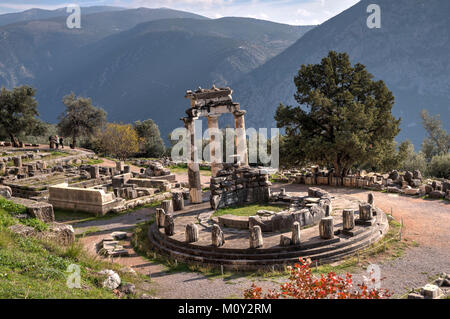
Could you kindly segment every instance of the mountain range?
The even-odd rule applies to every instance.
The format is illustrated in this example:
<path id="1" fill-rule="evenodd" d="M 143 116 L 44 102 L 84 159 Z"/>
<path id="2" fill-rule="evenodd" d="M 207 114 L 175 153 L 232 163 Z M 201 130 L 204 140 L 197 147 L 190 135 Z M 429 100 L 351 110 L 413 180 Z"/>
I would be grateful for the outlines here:
<path id="1" fill-rule="evenodd" d="M 164 136 L 183 123 L 179 120 L 189 103 L 184 97 L 186 90 L 210 86 L 214 83 L 219 86 L 229 85 L 283 51 L 314 26 L 293 26 L 246 18 L 209 19 L 195 14 L 167 9 L 130 9 L 112 10 L 109 6 L 103 11 L 98 6 L 93 14 L 82 8 L 81 29 L 67 29 L 65 22 L 68 14 L 58 15 L 62 11 L 38 12 L 42 16 L 54 15 L 49 18 L 41 18 L 36 14 L 27 21 L 26 16 L 15 15 L 17 22 L 0 27 L 0 86 L 11 87 L 26 84 L 36 87 L 41 117 L 45 120 L 54 122 L 63 110 L 62 97 L 72 91 L 79 95 L 91 97 L 95 105 L 103 107 L 108 113 L 108 121 L 129 122 L 151 118 L 158 123 Z"/>
<path id="2" fill-rule="evenodd" d="M 99 7 L 82 8 L 81 29 L 68 29 L 65 22 L 68 15 L 63 8 L 51 11 L 34 9 L 19 13 L 0 15 L 0 86 L 11 87 L 24 84 L 36 86 L 41 118 L 54 123 L 64 107 L 61 101 L 63 96 L 73 91 L 78 95 L 91 97 L 95 105 L 103 107 L 108 113 L 108 121 L 129 122 L 151 118 L 157 122 L 164 137 L 173 129 L 182 125 L 180 119 L 189 105 L 184 96 L 186 90 L 212 86 L 231 86 L 234 91 L 233 98 L 247 110 L 247 127 L 274 127 L 274 111 L 280 103 L 295 104 L 293 78 L 302 64 L 317 63 L 331 50 L 348 53 L 353 63 L 362 62 L 377 79 L 384 80 L 397 98 L 393 113 L 402 118 L 402 130 L 397 140 L 409 139 L 418 147 L 425 135 L 420 122 L 420 110 L 425 107 L 432 113 L 440 113 L 446 129 L 450 130 L 450 58 L 450 18 L 450 2 L 439 0 L 377 0 L 381 10 L 381 29 L 367 28 L 367 6 L 374 1 L 362 0 L 354 6 L 318 26 L 294 26 L 247 18 L 233 18 L 211 19 L 192 13 L 167 9 Z"/>
<path id="3" fill-rule="evenodd" d="M 402 118 L 401 131 L 398 137 L 398 142 L 409 138 L 418 149 L 425 136 L 420 117 L 420 110 L 426 108 L 433 114 L 440 114 L 445 128 L 450 132 L 450 20 L 448 15 L 450 11 L 450 1 L 432 0 L 379 0 L 375 2 L 381 7 L 381 28 L 368 29 L 367 24 L 367 6 L 374 2 L 370 0 L 363 0 L 352 7 L 312 30 L 285 51 L 245 76 L 237 83 L 232 84 L 235 91 L 234 98 L 248 108 L 248 125 L 256 127 L 271 127 L 275 125 L 273 117 L 275 109 L 281 102 L 290 105 L 296 105 L 294 98 L 295 87 L 293 79 L 302 64 L 318 63 L 331 50 L 348 53 L 353 63 L 361 62 L 374 75 L 376 80 L 384 80 L 389 88 L 394 94 L 396 101 L 393 111 L 394 115 Z"/>

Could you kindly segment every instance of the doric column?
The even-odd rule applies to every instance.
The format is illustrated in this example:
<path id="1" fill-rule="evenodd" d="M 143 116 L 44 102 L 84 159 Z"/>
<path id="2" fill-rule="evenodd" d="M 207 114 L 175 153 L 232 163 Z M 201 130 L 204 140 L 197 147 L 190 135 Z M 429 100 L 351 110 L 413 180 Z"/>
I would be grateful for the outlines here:
<path id="1" fill-rule="evenodd" d="M 236 135 L 235 140 L 236 150 L 236 154 L 239 155 L 240 159 L 242 165 L 248 165 L 248 157 L 246 137 L 245 120 L 244 116 L 246 113 L 246 111 L 236 111 L 234 112 Z"/>
<path id="2" fill-rule="evenodd" d="M 219 131 L 218 121 L 219 115 L 208 115 L 208 127 L 209 131 L 210 141 L 209 148 L 210 146 L 210 153 L 211 171 L 212 177 L 216 177 L 218 172 L 222 167 L 222 160 L 219 156 L 221 155 L 220 144 L 216 135 Z M 215 151 L 219 150 L 219 152 Z"/>
<path id="3" fill-rule="evenodd" d="M 202 203 L 202 193 L 200 177 L 200 172 L 199 167 L 197 150 L 195 142 L 195 118 L 189 117 L 183 119 L 188 134 L 187 138 L 188 138 L 187 148 L 188 156 L 188 176 L 190 192 L 190 200 L 192 204 Z"/>

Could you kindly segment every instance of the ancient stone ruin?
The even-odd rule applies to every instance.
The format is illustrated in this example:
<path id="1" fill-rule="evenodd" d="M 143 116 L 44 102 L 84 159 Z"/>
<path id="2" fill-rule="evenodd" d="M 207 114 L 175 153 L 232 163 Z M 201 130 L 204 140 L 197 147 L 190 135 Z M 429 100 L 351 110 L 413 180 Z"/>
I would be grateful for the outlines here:
<path id="1" fill-rule="evenodd" d="M 197 158 L 197 150 L 195 144 L 195 120 L 201 117 L 208 117 L 208 127 L 210 134 L 210 146 L 211 166 L 212 176 L 215 178 L 222 167 L 222 160 L 219 156 L 220 144 L 219 146 L 217 134 L 220 134 L 218 123 L 219 115 L 226 114 L 233 114 L 235 119 L 236 136 L 235 141 L 237 152 L 238 161 L 244 165 L 248 165 L 247 148 L 245 130 L 245 121 L 244 116 L 246 112 L 240 109 L 240 104 L 232 101 L 232 90 L 229 88 L 217 88 L 214 86 L 210 89 L 199 89 L 195 91 L 187 91 L 185 98 L 190 99 L 191 107 L 186 111 L 187 117 L 183 118 L 184 123 L 188 134 L 188 168 L 190 195 L 190 199 L 191 203 L 202 203 L 202 192 L 200 178 L 199 164 Z"/>
<path id="2" fill-rule="evenodd" d="M 395 170 L 387 174 L 372 173 L 368 173 L 363 170 L 355 172 L 343 177 L 335 177 L 333 170 L 321 169 L 317 166 L 307 168 L 290 170 L 286 171 L 282 171 L 276 181 L 283 182 L 291 182 L 299 184 L 312 185 L 321 185 L 340 186 L 352 188 L 360 188 L 378 191 L 415 196 L 427 196 L 434 199 L 446 199 L 450 200 L 450 181 L 446 180 L 441 181 L 433 180 L 426 181 L 423 177 L 420 171 L 416 170 L 413 172 L 399 172 Z"/>

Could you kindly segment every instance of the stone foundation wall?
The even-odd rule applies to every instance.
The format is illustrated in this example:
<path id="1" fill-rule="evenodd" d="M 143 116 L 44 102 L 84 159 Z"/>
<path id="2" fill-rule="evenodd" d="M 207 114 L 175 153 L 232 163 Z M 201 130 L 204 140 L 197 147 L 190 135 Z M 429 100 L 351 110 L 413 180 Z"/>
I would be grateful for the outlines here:
<path id="1" fill-rule="evenodd" d="M 252 168 L 245 166 L 239 167 L 238 165 L 224 164 L 224 169 L 219 171 L 217 177 L 211 178 L 211 196 L 210 200 L 212 209 L 216 210 L 223 207 L 243 205 L 244 204 L 269 202 L 270 198 L 270 187 L 269 176 L 267 170 Z"/>
<path id="2" fill-rule="evenodd" d="M 103 215 L 117 206 L 123 204 L 124 200 L 115 198 L 114 194 L 110 193 L 106 193 L 102 190 L 77 188 L 69 187 L 66 184 L 49 187 L 49 202 L 56 208 L 84 211 L 98 215 Z"/>
<path id="3" fill-rule="evenodd" d="M 315 168 L 311 169 L 293 170 L 281 173 L 282 177 L 279 181 L 291 181 L 298 184 L 315 185 L 321 185 L 340 186 L 352 188 L 360 188 L 378 191 L 384 191 L 408 195 L 418 195 L 422 196 L 427 195 L 431 198 L 440 199 L 446 198 L 450 201 L 450 181 L 446 180 L 436 181 L 424 180 L 421 173 L 417 170 L 413 172 L 408 171 L 404 172 L 393 171 L 387 174 L 371 173 L 367 173 L 364 171 L 359 171 L 353 174 L 342 177 L 334 177 L 332 171 L 322 170 Z"/>

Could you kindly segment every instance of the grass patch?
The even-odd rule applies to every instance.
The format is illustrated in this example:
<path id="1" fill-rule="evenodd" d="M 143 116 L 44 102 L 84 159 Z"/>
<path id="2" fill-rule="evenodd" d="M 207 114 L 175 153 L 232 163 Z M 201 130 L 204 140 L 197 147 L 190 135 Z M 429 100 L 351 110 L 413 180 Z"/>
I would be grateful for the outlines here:
<path id="1" fill-rule="evenodd" d="M 280 174 L 279 173 L 275 173 L 275 174 L 270 175 L 269 180 L 272 183 L 289 183 L 289 179 L 287 177 Z"/>
<path id="2" fill-rule="evenodd" d="M 185 163 L 178 163 L 180 164 L 173 165 L 169 167 L 171 173 L 180 174 L 187 174 L 188 170 L 187 164 Z M 201 167 L 200 165 L 200 174 L 203 176 L 211 176 L 211 169 L 207 167 Z"/>
<path id="3" fill-rule="evenodd" d="M 88 165 L 96 165 L 101 164 L 105 161 L 101 159 L 91 159 L 85 163 Z"/>
<path id="4" fill-rule="evenodd" d="M 312 266 L 312 273 L 321 274 L 332 272 L 334 272 L 338 274 L 348 272 L 352 272 L 365 265 L 370 264 L 369 259 L 377 257 L 391 259 L 399 258 L 403 256 L 405 249 L 411 246 L 416 248 L 418 245 L 414 240 L 410 243 L 405 240 L 400 241 L 399 234 L 401 224 L 395 220 L 391 220 L 389 223 L 390 227 L 388 233 L 379 241 L 371 245 L 367 248 L 359 252 L 359 261 L 357 256 L 351 256 L 338 263 L 321 265 L 317 267 Z"/>
<path id="5" fill-rule="evenodd" d="M 220 279 L 224 280 L 226 284 L 233 284 L 232 281 L 242 278 L 258 278 L 258 280 L 271 280 L 280 278 L 284 278 L 288 275 L 288 271 L 274 271 L 270 272 L 264 271 L 239 272 L 227 271 L 225 270 L 223 274 L 220 269 L 206 266 L 194 265 L 190 265 L 183 262 L 177 262 L 152 250 L 151 245 L 147 236 L 150 225 L 154 223 L 154 219 L 137 225 L 132 238 L 131 243 L 136 253 L 143 257 L 151 262 L 162 265 L 165 269 L 163 270 L 168 273 L 187 272 L 194 272 L 202 274 L 209 280 Z"/>
<path id="6" fill-rule="evenodd" d="M 0 209 L 2 209 L 7 212 L 12 214 L 13 215 L 22 214 L 26 213 L 26 207 L 22 205 L 13 203 L 14 202 L 9 201 L 2 197 L 0 197 Z"/>
<path id="7" fill-rule="evenodd" d="M 54 208 L 55 221 L 60 222 L 73 222 L 73 224 L 90 221 L 95 220 L 102 218 L 95 215 L 91 213 L 80 211 L 76 211 Z M 109 214 L 105 215 L 106 216 Z"/>
<path id="8" fill-rule="evenodd" d="M 91 159 L 83 163 L 76 164 L 76 163 L 70 165 L 73 167 L 78 167 L 82 165 L 98 165 L 103 163 L 105 161 L 102 159 Z"/>
<path id="9" fill-rule="evenodd" d="M 92 226 L 94 227 L 90 227 L 81 233 L 76 235 L 76 237 L 82 237 L 89 236 L 91 234 L 97 233 L 103 231 L 98 227 Z"/>
<path id="10" fill-rule="evenodd" d="M 120 272 L 121 266 L 100 260 L 87 254 L 78 242 L 68 247 L 64 247 L 48 242 L 16 235 L 5 229 L 0 229 L 0 298 L 5 299 L 17 298 L 22 299 L 61 299 L 72 298 L 109 299 L 118 297 L 112 291 L 102 288 L 101 284 L 104 279 L 98 272 L 103 269 L 111 269 L 119 273 L 123 282 L 133 283 L 138 286 L 140 281 L 147 280 L 141 276 L 135 276 Z M 70 264 L 74 264 L 80 267 L 81 287 L 72 289 L 67 286 L 67 281 L 71 273 L 67 271 Z"/>
<path id="11" fill-rule="evenodd" d="M 260 205 L 257 204 L 253 205 L 249 205 L 233 207 L 229 207 L 217 210 L 213 215 L 215 217 L 226 215 L 245 216 L 255 216 L 259 210 L 265 210 L 277 212 L 280 212 L 286 209 L 286 206 L 280 205 Z"/>
<path id="12" fill-rule="evenodd" d="M 25 214 L 27 211 L 26 207 L 22 205 L 16 204 L 1 197 L 0 198 L 0 229 L 4 229 L 8 227 L 19 223 L 33 228 L 40 232 L 48 230 L 48 225 L 41 221 L 35 218 L 15 218 L 20 214 Z"/>
<path id="13" fill-rule="evenodd" d="M 155 201 L 155 202 L 137 207 L 118 213 L 110 212 L 103 216 L 97 216 L 94 214 L 82 211 L 76 211 L 60 209 L 54 209 L 55 219 L 58 222 L 66 223 L 75 224 L 96 220 L 105 220 L 113 218 L 127 214 L 146 208 L 153 208 L 161 206 L 161 201 Z"/>

